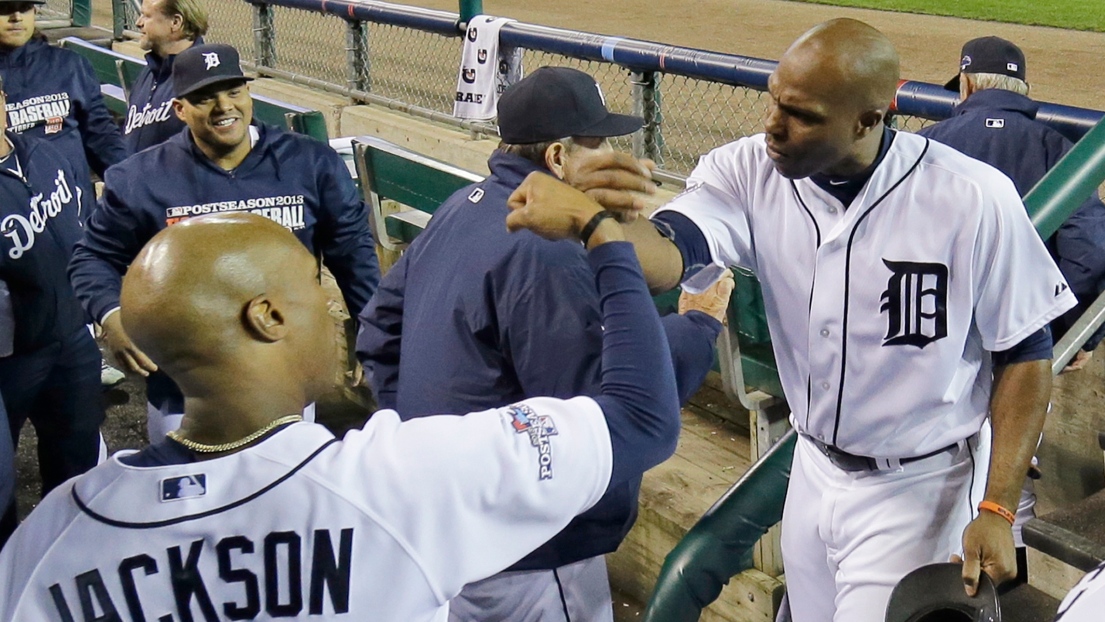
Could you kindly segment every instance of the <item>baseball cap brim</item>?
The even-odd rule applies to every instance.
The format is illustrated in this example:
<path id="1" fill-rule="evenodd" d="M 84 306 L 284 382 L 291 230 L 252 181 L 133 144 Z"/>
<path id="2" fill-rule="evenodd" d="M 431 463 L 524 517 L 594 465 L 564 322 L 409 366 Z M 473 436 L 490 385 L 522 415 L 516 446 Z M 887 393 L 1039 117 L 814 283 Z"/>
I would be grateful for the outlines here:
<path id="1" fill-rule="evenodd" d="M 246 76 L 215 76 L 197 82 L 184 92 L 177 93 L 176 97 L 181 98 L 211 85 L 223 82 L 245 82 L 252 81 L 254 78 Z"/>
<path id="2" fill-rule="evenodd" d="M 639 117 L 629 115 L 609 113 L 603 119 L 589 127 L 579 131 L 573 132 L 573 136 L 588 137 L 614 137 L 627 135 L 637 131 L 643 126 L 644 120 Z"/>

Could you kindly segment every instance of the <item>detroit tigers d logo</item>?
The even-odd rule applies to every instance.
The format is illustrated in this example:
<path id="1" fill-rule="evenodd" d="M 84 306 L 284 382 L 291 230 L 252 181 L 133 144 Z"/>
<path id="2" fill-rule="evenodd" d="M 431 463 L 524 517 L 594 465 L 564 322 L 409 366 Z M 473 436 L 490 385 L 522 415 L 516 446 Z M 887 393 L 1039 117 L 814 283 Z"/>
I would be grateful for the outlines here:
<path id="1" fill-rule="evenodd" d="M 883 259 L 883 263 L 891 270 L 892 274 L 888 281 L 887 288 L 882 294 L 880 311 L 887 314 L 887 331 L 882 346 L 912 345 L 922 349 L 929 344 L 947 336 L 947 291 L 948 269 L 943 263 L 897 262 Z"/>

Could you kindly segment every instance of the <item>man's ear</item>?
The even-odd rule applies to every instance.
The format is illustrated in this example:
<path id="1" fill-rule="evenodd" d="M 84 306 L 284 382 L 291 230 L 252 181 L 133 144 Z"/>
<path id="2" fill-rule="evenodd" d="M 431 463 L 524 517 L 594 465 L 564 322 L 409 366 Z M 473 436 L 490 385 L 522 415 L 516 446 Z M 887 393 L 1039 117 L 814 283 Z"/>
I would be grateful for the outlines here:
<path id="1" fill-rule="evenodd" d="M 273 301 L 265 294 L 261 294 L 248 301 L 242 311 L 242 322 L 247 331 L 258 340 L 270 343 L 284 339 L 287 334 L 287 327 L 282 313 Z"/>
<path id="2" fill-rule="evenodd" d="M 172 107 L 175 114 L 180 121 L 186 122 L 183 112 L 183 104 L 180 98 L 174 98 L 172 101 Z"/>
<path id="3" fill-rule="evenodd" d="M 173 32 L 178 32 L 183 30 L 184 20 L 183 16 L 179 13 L 172 16 L 171 21 L 170 27 Z"/>
<path id="4" fill-rule="evenodd" d="M 563 171 L 567 149 L 566 145 L 561 142 L 554 142 L 545 150 L 545 162 L 546 168 L 558 178 L 564 180 L 564 173 Z"/>
<path id="5" fill-rule="evenodd" d="M 872 131 L 877 128 L 886 116 L 887 110 L 881 109 L 875 109 L 862 112 L 859 117 L 858 134 L 860 138 L 867 136 Z"/>

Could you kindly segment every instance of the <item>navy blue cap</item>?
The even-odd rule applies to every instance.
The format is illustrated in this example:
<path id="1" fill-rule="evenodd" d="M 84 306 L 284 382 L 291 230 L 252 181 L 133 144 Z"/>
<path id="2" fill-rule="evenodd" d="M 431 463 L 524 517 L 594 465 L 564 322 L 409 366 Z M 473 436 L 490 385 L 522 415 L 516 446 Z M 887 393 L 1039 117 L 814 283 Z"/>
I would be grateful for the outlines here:
<path id="1" fill-rule="evenodd" d="M 962 47 L 960 66 L 960 73 L 987 73 L 1003 75 L 1025 80 L 1026 71 L 1024 54 L 1019 47 L 1007 40 L 994 36 L 989 36 L 970 40 Z M 960 74 L 956 74 L 944 87 L 949 90 L 959 91 Z"/>
<path id="2" fill-rule="evenodd" d="M 498 104 L 498 123 L 502 140 L 510 144 L 529 144 L 551 141 L 569 137 L 609 137 L 627 135 L 643 127 L 643 119 L 634 116 L 612 113 L 607 109 L 601 89 L 592 77 L 581 71 L 566 67 L 541 67 L 507 89 L 500 98 Z"/>
<path id="3" fill-rule="evenodd" d="M 172 68 L 173 85 L 177 97 L 182 97 L 207 86 L 221 82 L 246 81 L 253 79 L 244 75 L 241 69 L 239 55 L 234 47 L 222 44 L 207 44 L 203 45 L 195 45 L 177 55 Z"/>

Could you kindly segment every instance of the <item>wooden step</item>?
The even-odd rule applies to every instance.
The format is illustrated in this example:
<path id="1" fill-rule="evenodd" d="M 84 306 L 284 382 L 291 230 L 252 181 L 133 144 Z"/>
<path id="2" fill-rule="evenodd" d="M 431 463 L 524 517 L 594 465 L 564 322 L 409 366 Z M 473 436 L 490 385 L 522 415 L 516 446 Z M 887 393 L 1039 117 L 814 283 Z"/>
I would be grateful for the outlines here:
<path id="1" fill-rule="evenodd" d="M 666 556 L 702 515 L 750 466 L 750 437 L 747 423 L 749 414 L 721 391 L 719 376 L 711 374 L 706 383 L 682 411 L 683 429 L 675 456 L 645 474 L 641 489 L 639 517 L 634 527 L 617 552 L 607 557 L 613 589 L 627 599 L 642 603 L 647 602 Z M 750 569 L 733 579 L 716 602 L 705 611 L 701 619 L 705 622 L 771 622 L 783 590 L 781 579 Z"/>

